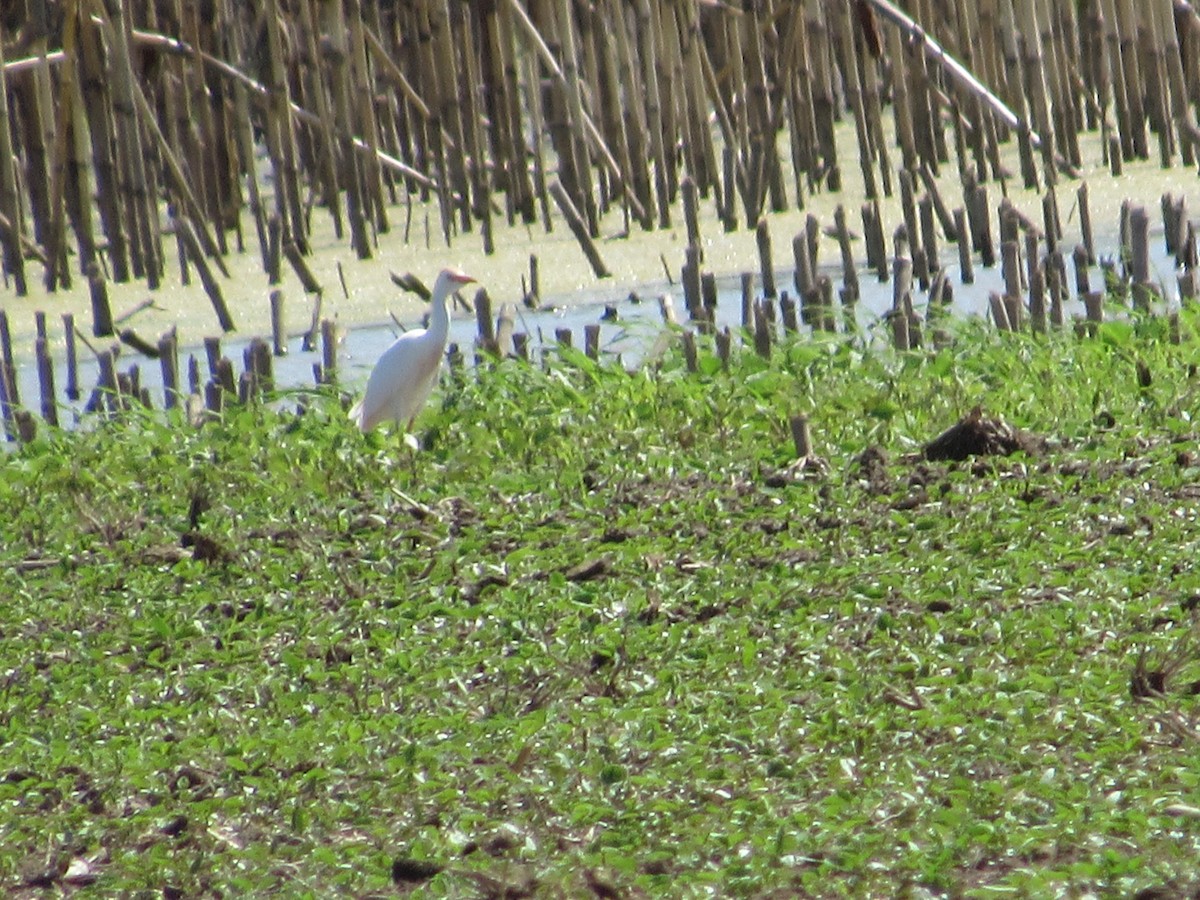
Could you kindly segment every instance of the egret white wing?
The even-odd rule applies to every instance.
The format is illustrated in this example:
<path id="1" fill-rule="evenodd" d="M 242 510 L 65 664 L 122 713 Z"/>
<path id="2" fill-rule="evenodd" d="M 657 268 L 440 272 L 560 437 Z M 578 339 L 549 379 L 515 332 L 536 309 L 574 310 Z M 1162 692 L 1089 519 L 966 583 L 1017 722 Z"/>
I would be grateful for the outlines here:
<path id="1" fill-rule="evenodd" d="M 370 375 L 363 398 L 350 415 L 364 432 L 389 419 L 404 427 L 419 411 L 431 388 L 440 360 L 440 351 L 426 340 L 427 332 L 422 329 L 408 332 L 400 337 L 384 352 Z"/>

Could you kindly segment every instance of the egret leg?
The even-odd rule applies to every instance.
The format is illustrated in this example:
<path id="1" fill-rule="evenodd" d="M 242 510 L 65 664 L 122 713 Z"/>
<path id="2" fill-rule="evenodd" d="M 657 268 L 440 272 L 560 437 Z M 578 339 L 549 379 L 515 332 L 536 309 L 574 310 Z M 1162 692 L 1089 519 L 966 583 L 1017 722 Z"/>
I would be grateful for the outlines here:
<path id="1" fill-rule="evenodd" d="M 412 430 L 415 419 L 415 415 L 409 418 L 402 440 L 406 445 L 409 454 L 410 470 L 413 483 L 416 484 L 417 480 L 417 451 L 420 447 Z M 404 440 L 408 435 L 412 435 L 413 441 Z"/>
<path id="2" fill-rule="evenodd" d="M 402 467 L 407 458 L 407 466 L 411 479 L 415 484 L 416 478 L 416 452 L 412 443 L 409 439 L 409 434 L 404 428 L 398 427 L 394 429 L 396 437 L 397 453 L 395 458 L 397 467 Z"/>

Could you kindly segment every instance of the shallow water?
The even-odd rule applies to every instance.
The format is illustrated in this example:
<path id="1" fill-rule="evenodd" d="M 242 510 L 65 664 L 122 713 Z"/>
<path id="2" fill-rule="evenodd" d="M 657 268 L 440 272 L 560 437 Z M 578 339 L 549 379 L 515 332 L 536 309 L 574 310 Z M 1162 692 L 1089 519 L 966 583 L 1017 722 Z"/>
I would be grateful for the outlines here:
<path id="1" fill-rule="evenodd" d="M 616 210 L 603 220 L 600 252 L 614 275 L 597 280 L 568 230 L 560 220 L 550 235 L 538 224 L 530 228 L 497 226 L 496 254 L 484 256 L 479 235 L 459 234 L 448 249 L 439 237 L 436 210 L 414 202 L 405 240 L 407 208 L 390 209 L 392 231 L 379 237 L 376 258 L 362 262 L 334 235 L 328 218 L 316 210 L 309 266 L 325 288 L 321 316 L 335 319 L 344 336 L 339 348 L 339 382 L 352 388 L 360 386 L 375 359 L 397 334 L 392 316 L 409 327 L 419 324 L 424 304 L 394 287 L 388 273 L 412 272 L 430 283 L 439 268 L 452 264 L 474 275 L 492 298 L 494 311 L 511 302 L 520 309 L 515 330 L 529 333 L 531 351 L 553 342 L 555 328 L 569 327 L 581 347 L 583 325 L 600 321 L 605 303 L 616 306 L 621 321 L 601 323 L 601 347 L 631 365 L 648 338 L 659 332 L 658 294 L 671 294 L 681 321 L 686 318 L 678 279 L 687 239 L 679 207 L 672 210 L 676 228 L 623 235 L 624 223 Z M 1090 165 L 1085 172 L 1098 254 L 1114 254 L 1120 203 L 1131 198 L 1147 207 L 1160 235 L 1159 200 L 1163 193 L 1185 194 L 1193 176 L 1181 169 L 1164 170 L 1153 162 L 1126 164 L 1124 176 L 1114 180 L 1102 165 L 1098 140 L 1089 140 Z M 204 336 L 220 334 L 212 308 L 194 276 L 190 287 L 173 282 L 151 295 L 143 284 L 109 285 L 115 316 L 150 297 L 155 304 L 123 323 L 151 341 L 173 325 L 179 329 L 182 359 L 199 348 Z M 32 360 L 35 309 L 48 313 L 53 352 L 64 356 L 61 313 L 72 311 L 81 332 L 90 328 L 90 305 L 84 285 L 71 292 L 18 298 L 0 293 L 12 329 L 21 398 L 27 407 L 37 408 L 37 382 Z M 858 211 L 863 195 L 852 128 L 842 127 L 844 191 L 805 196 L 805 208 L 766 216 L 771 228 L 777 285 L 793 295 L 790 242 L 810 213 L 830 225 L 836 205 L 845 205 L 851 230 L 862 230 Z M 702 270 L 716 273 L 719 288 L 718 325 L 740 326 L 740 272 L 758 272 L 758 256 L 753 229 L 724 233 L 711 201 L 701 201 Z M 268 287 L 255 246 L 227 258 L 232 277 L 221 284 L 239 330 L 224 338 L 225 354 L 239 364 L 244 343 L 254 336 L 269 336 Z M 309 385 L 319 353 L 301 353 L 299 336 L 310 324 L 313 304 L 285 263 L 283 284 L 290 354 L 275 361 L 276 379 L 280 385 Z M 999 265 L 985 270 L 975 258 L 975 284 L 962 285 L 957 273 L 957 248 L 942 240 L 940 250 L 954 290 L 954 309 L 965 315 L 986 315 L 988 291 L 1001 288 Z M 892 305 L 892 287 L 860 267 L 859 324 L 869 328 Z M 1062 180 L 1058 192 L 1067 247 L 1079 240 L 1079 221 L 1074 205 L 1078 182 Z M 543 309 L 529 312 L 519 305 L 531 253 L 539 257 Z M 1041 222 L 1041 194 L 1017 188 L 1017 179 L 1008 179 L 1009 199 L 1035 222 Z M 840 285 L 841 273 L 836 240 L 822 236 L 819 249 L 820 271 Z M 475 317 L 458 312 L 452 324 L 452 337 L 469 356 L 475 335 Z M 1171 291 L 1174 285 L 1173 265 L 1158 240 L 1153 242 L 1155 274 Z M 158 361 L 140 359 L 141 380 L 161 403 Z M 948 207 L 962 204 L 961 190 L 948 167 L 938 182 Z M 898 194 L 882 202 L 885 235 L 902 221 Z M 96 366 L 81 346 L 80 385 L 86 395 L 96 380 Z M 66 369 L 58 364 L 55 372 L 59 397 L 68 409 L 74 407 L 62 395 Z M 988 184 L 993 212 L 1002 197 L 1000 184 Z M 119 366 L 126 369 L 137 355 L 124 347 Z M 853 246 L 856 257 L 866 257 L 862 240 Z M 1066 315 L 1083 312 L 1073 300 Z"/>
<path id="2" fill-rule="evenodd" d="M 680 286 L 661 282 L 638 286 L 643 293 L 601 294 L 612 299 L 591 299 L 533 309 L 517 308 L 514 331 L 529 335 L 529 350 L 533 360 L 555 345 L 555 330 L 567 327 L 572 333 L 575 345 L 582 350 L 584 325 L 599 323 L 602 358 L 634 367 L 664 329 L 658 296 L 662 292 L 671 297 L 678 320 L 686 326 L 687 318 Z M 390 322 L 386 325 L 368 325 L 342 333 L 338 351 L 338 383 L 352 391 L 359 391 L 376 359 L 401 331 Z M 989 268 L 975 267 L 975 284 L 966 287 L 959 282 L 956 251 L 951 246 L 941 259 L 954 287 L 954 310 L 961 315 L 986 316 L 988 291 L 1004 291 L 999 265 Z M 879 282 L 872 271 L 859 268 L 861 299 L 852 309 L 858 326 L 865 331 L 881 330 L 883 317 L 893 306 L 893 284 Z M 303 352 L 301 335 L 290 338 L 287 355 L 273 359 L 276 384 L 281 387 L 312 386 L 314 364 L 321 361 L 321 350 Z M 72 424 L 99 375 L 94 359 L 81 348 L 79 381 L 83 394 L 79 401 L 69 401 L 64 394 L 65 367 L 57 365 L 55 376 L 62 425 Z M 737 330 L 741 325 L 740 274 L 718 278 L 717 324 Z M 142 385 L 150 388 L 155 406 L 163 402 L 160 364 L 155 360 L 140 358 L 128 348 L 123 348 L 117 367 L 123 371 L 136 361 Z M 476 317 L 458 310 L 452 319 L 450 341 L 457 344 L 470 361 L 477 333 Z M 37 408 L 40 397 L 36 371 L 31 361 L 23 360 L 17 369 L 22 401 L 29 408 Z M 242 354 L 249 339 L 235 335 L 223 340 L 223 351 L 240 371 Z M 1162 275 L 1169 274 L 1174 263 L 1159 240 L 1153 243 L 1153 263 Z M 187 355 L 197 356 L 203 378 L 207 378 L 204 349 L 183 347 L 181 351 L 181 377 L 186 371 Z M 790 267 L 775 272 L 778 289 L 796 297 Z M 1072 298 L 1063 309 L 1067 318 L 1083 315 L 1082 303 Z M 842 275 L 840 266 L 822 265 L 819 270 L 839 284 Z M 1099 267 L 1091 268 L 1092 285 L 1102 284 L 1102 273 Z M 924 314 L 923 295 L 916 300 L 918 313 Z"/>

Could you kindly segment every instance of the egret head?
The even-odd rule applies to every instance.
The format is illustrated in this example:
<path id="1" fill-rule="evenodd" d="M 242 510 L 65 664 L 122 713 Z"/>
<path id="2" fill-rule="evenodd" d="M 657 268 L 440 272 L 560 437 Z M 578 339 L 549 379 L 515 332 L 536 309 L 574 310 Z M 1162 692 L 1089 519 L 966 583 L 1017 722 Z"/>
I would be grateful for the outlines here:
<path id="1" fill-rule="evenodd" d="M 438 277 L 438 283 L 435 287 L 435 292 L 438 287 L 442 287 L 447 291 L 451 291 L 456 290 L 463 285 L 475 282 L 474 278 L 458 270 L 448 268 L 441 271 Z"/>

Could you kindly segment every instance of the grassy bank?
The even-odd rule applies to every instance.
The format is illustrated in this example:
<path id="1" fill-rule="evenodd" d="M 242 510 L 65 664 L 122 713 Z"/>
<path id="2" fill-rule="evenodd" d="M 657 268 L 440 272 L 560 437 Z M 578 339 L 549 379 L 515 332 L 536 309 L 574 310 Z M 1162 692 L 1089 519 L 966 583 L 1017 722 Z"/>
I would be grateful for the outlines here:
<path id="1" fill-rule="evenodd" d="M 780 347 L 769 365 L 746 351 L 727 374 L 708 356 L 695 376 L 671 358 L 657 374 L 629 376 L 574 355 L 544 371 L 509 361 L 440 393 L 419 423 L 427 449 L 413 456 L 391 436 L 355 434 L 333 396 L 308 396 L 306 413 L 245 409 L 195 431 L 144 418 L 46 438 L 0 459 L 0 730 L 0 884 L 17 890 L 91 883 L 105 893 L 244 896 L 265 891 L 429 896 L 896 895 L 1117 891 L 1192 885 L 1200 823 L 1190 613 L 1200 595 L 1195 344 L 1171 345 L 1160 322 L 1108 323 L 1095 339 L 1002 337 L 964 323 L 953 348 L 904 354 L 839 337 Z M 930 463 L 920 447 L 976 405 L 1046 442 L 1042 453 Z M 787 416 L 810 412 L 822 465 L 793 470 Z"/>

